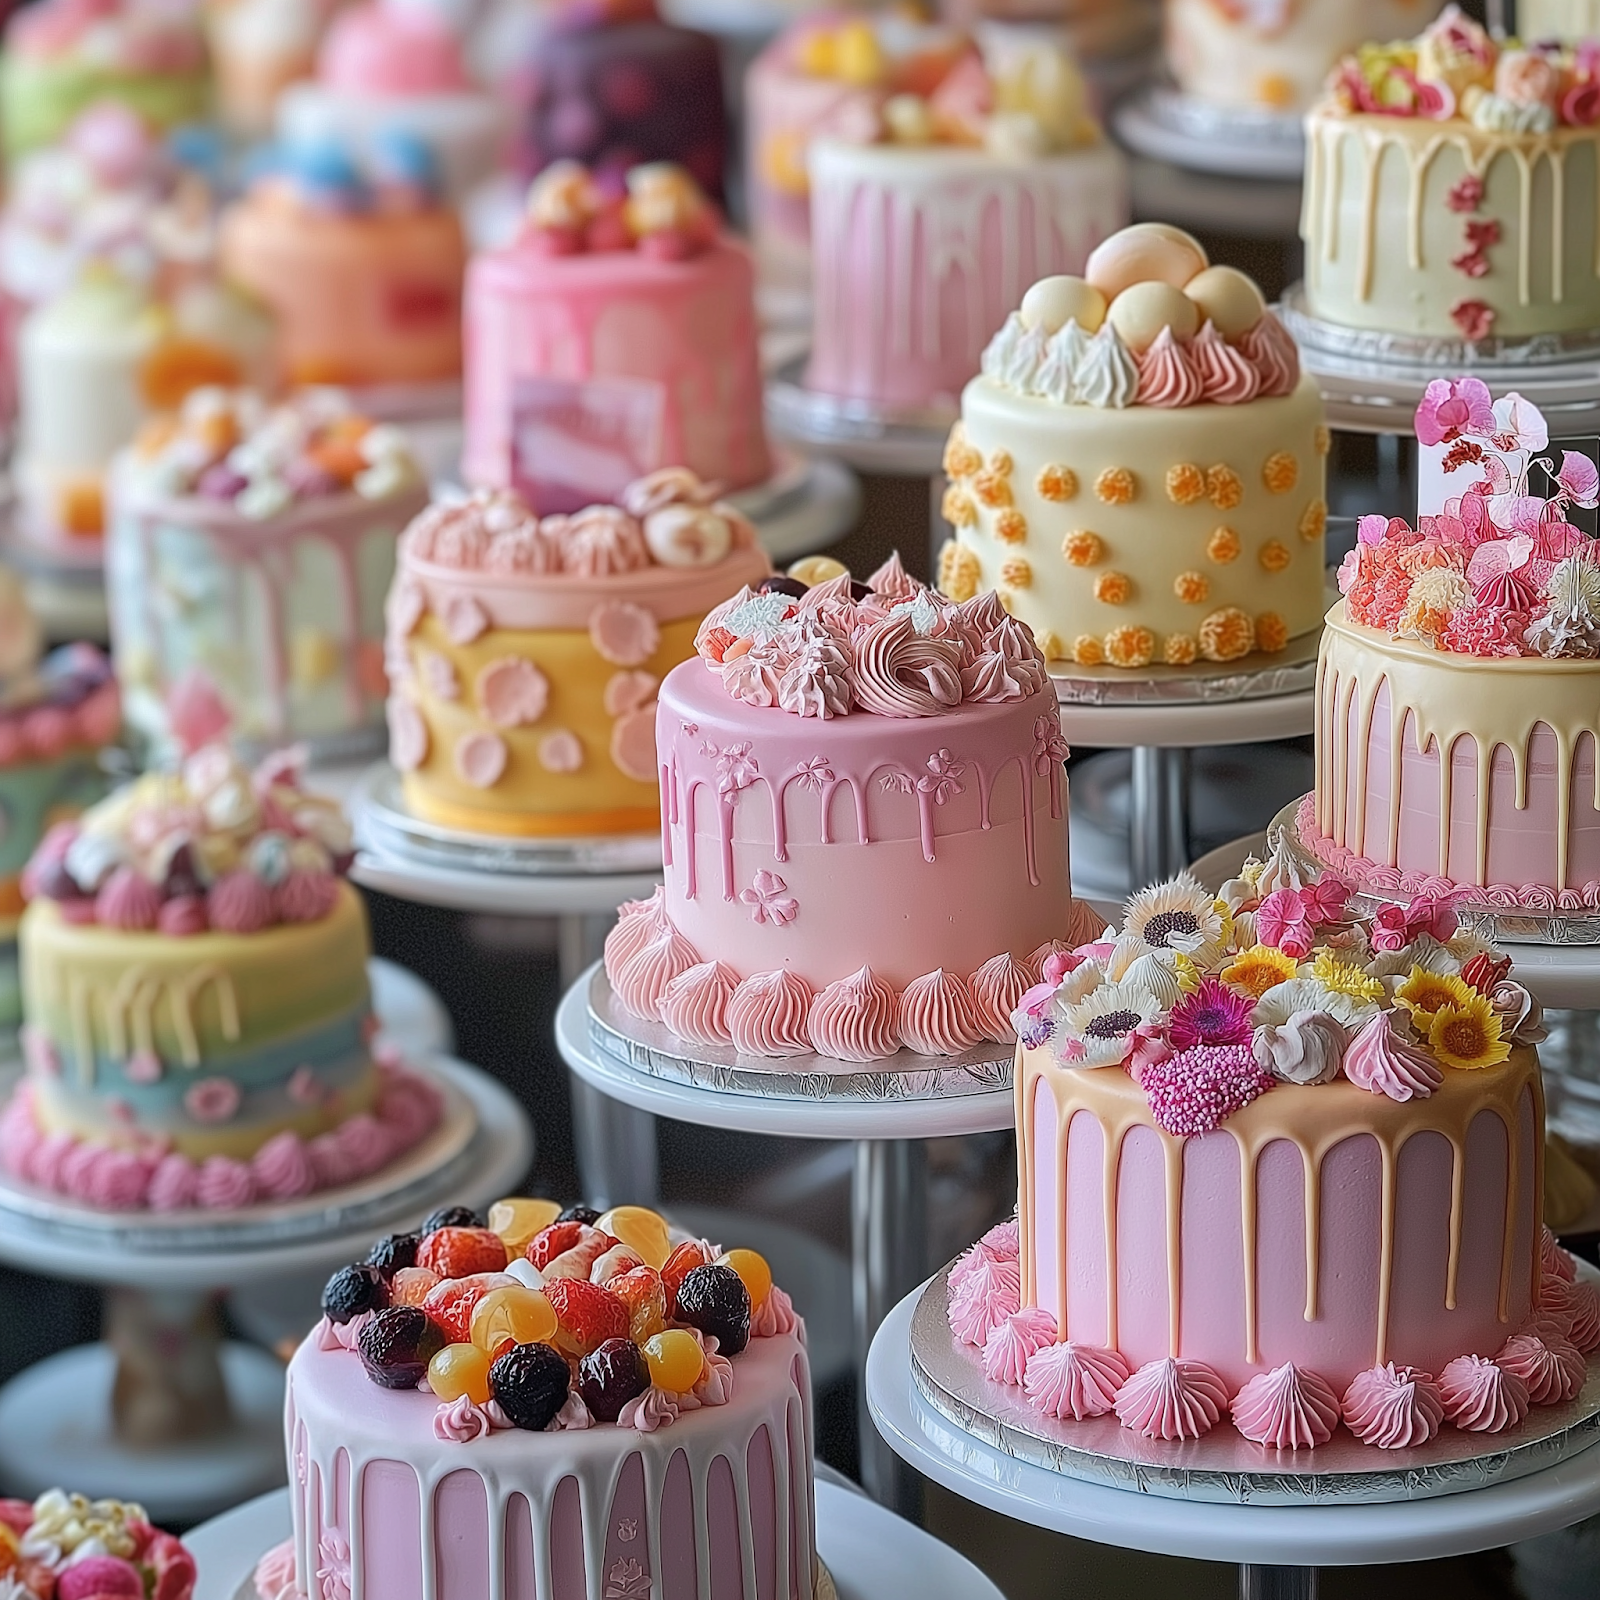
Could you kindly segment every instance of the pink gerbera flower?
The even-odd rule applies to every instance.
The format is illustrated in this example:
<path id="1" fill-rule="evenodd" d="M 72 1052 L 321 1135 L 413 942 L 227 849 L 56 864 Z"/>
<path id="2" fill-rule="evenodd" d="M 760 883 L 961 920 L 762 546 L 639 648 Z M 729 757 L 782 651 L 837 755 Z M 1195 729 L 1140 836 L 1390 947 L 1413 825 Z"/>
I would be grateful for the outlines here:
<path id="1" fill-rule="evenodd" d="M 1170 1043 L 1176 1050 L 1185 1050 L 1198 1045 L 1220 1046 L 1249 1044 L 1252 1036 L 1251 1016 L 1253 997 L 1236 993 L 1214 978 L 1203 978 L 1195 992 L 1182 997 L 1171 1012 L 1168 1031 Z"/>

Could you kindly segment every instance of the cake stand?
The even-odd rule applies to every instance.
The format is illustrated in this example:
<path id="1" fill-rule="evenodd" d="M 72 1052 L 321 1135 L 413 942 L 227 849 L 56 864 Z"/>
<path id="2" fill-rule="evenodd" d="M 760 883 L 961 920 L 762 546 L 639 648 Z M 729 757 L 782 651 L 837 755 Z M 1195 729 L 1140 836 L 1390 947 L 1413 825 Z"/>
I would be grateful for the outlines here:
<path id="1" fill-rule="evenodd" d="M 17 502 L 8 498 L 0 501 L 0 556 L 21 575 L 29 604 L 51 642 L 89 641 L 106 644 L 110 636 L 106 596 L 103 542 L 99 539 L 81 541 L 84 548 L 50 548 L 26 537 L 17 525 Z"/>
<path id="2" fill-rule="evenodd" d="M 806 386 L 804 379 L 807 356 L 797 356 L 781 364 L 768 378 L 766 393 L 767 424 L 774 435 L 795 446 L 847 463 L 859 470 L 878 474 L 930 478 L 941 472 L 945 442 L 959 414 L 956 408 L 895 409 L 829 395 Z"/>
<path id="3" fill-rule="evenodd" d="M 912 1375 L 910 1338 L 919 1289 L 896 1305 L 876 1334 L 867 1363 L 866 1386 L 871 1415 L 891 1447 L 922 1473 L 962 1497 L 1032 1526 L 1121 1548 L 1236 1564 L 1243 1600 L 1315 1600 L 1318 1567 L 1434 1559 L 1497 1547 L 1570 1526 L 1600 1511 L 1600 1445 L 1534 1474 L 1438 1498 L 1377 1504 L 1256 1505 L 1167 1498 L 1075 1479 L 1021 1460 L 954 1425 L 923 1399 Z"/>
<path id="4" fill-rule="evenodd" d="M 1273 180 L 1298 188 L 1305 164 L 1305 143 L 1301 117 L 1265 109 L 1217 105 L 1187 94 L 1166 82 L 1153 82 L 1127 96 L 1115 108 L 1111 122 L 1122 143 L 1140 155 L 1200 173 L 1235 179 Z M 1204 225 L 1215 229 L 1218 221 L 1209 218 Z"/>

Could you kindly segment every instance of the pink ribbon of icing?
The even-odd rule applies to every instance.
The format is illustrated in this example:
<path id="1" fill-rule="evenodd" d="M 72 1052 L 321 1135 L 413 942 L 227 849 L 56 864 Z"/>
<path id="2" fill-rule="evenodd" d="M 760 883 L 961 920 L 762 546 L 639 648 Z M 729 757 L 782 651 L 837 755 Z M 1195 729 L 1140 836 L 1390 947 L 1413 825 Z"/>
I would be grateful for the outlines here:
<path id="1" fill-rule="evenodd" d="M 1114 1409 L 1118 1392 L 1127 1384 L 1133 1370 L 1119 1351 L 1071 1341 L 1044 1345 L 1029 1357 L 1023 1387 L 1030 1404 L 1043 1415 L 1061 1420 L 1083 1420 L 1108 1414 Z"/>
<path id="2" fill-rule="evenodd" d="M 1162 1357 L 1138 1369 L 1118 1393 L 1115 1410 L 1123 1426 L 1146 1437 L 1170 1441 L 1200 1438 L 1216 1423 L 1228 1401 L 1226 1388 L 1217 1373 L 1200 1361 Z"/>
<path id="3" fill-rule="evenodd" d="M 1328 1442 L 1340 1419 L 1340 1402 L 1331 1387 L 1316 1373 L 1288 1363 L 1249 1379 L 1232 1402 L 1231 1413 L 1236 1429 L 1248 1440 L 1277 1449 L 1312 1449 Z"/>

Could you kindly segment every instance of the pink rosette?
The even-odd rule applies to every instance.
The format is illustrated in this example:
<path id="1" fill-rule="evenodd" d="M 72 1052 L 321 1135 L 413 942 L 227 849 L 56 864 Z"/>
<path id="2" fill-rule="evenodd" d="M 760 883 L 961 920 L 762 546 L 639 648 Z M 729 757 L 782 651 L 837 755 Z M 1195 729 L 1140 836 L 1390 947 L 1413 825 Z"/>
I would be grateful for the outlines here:
<path id="1" fill-rule="evenodd" d="M 963 1342 L 982 1348 L 994 1328 L 1020 1310 L 1020 1268 L 1018 1263 L 985 1259 L 959 1292 L 952 1294 L 948 1303 L 951 1331 Z"/>
<path id="2" fill-rule="evenodd" d="M 82 1185 L 76 1195 L 98 1210 L 125 1211 L 141 1208 L 144 1204 L 154 1164 L 130 1151 L 116 1148 L 84 1146 L 94 1153 L 82 1170 Z"/>
<path id="3" fill-rule="evenodd" d="M 956 639 L 919 635 L 909 615 L 901 613 L 866 624 L 855 637 L 856 664 L 852 682 L 856 703 L 865 711 L 900 719 L 941 716 L 961 703 L 961 645 Z"/>
<path id="4" fill-rule="evenodd" d="M 1331 1387 L 1315 1373 L 1288 1363 L 1249 1379 L 1232 1402 L 1231 1415 L 1239 1434 L 1253 1442 L 1280 1450 L 1312 1449 L 1328 1442 L 1340 1419 L 1340 1402 Z"/>
<path id="5" fill-rule="evenodd" d="M 1012 1043 L 1016 1035 L 1010 1018 L 1034 980 L 1027 967 L 1006 951 L 983 964 L 971 977 L 969 987 L 984 1037 L 1000 1044 Z"/>
<path id="6" fill-rule="evenodd" d="M 794 1333 L 799 1325 L 799 1320 L 794 1310 L 791 1297 L 777 1285 L 773 1285 L 762 1303 L 752 1311 L 750 1333 L 753 1338 L 779 1337 Z"/>
<path id="7" fill-rule="evenodd" d="M 68 1166 L 79 1147 L 78 1141 L 68 1132 L 45 1134 L 34 1151 L 24 1176 L 41 1186 L 60 1192 L 68 1192 L 67 1179 Z"/>
<path id="8" fill-rule="evenodd" d="M 959 975 L 940 969 L 913 980 L 900 996 L 898 1028 L 901 1041 L 914 1052 L 925 1055 L 954 1055 L 971 1048 L 983 1039 L 986 1033 L 968 985 Z"/>
<path id="9" fill-rule="evenodd" d="M 675 1422 L 679 1414 L 678 1400 L 653 1385 L 642 1394 L 626 1402 L 618 1417 L 618 1426 L 646 1433 L 652 1433 Z"/>
<path id="10" fill-rule="evenodd" d="M 1515 1426 L 1525 1417 L 1529 1406 L 1528 1386 L 1521 1377 L 1485 1357 L 1470 1354 L 1458 1357 L 1447 1364 L 1439 1375 L 1439 1387 L 1446 1419 L 1464 1431 L 1498 1433 Z"/>
<path id="11" fill-rule="evenodd" d="M 1132 1368 L 1118 1350 L 1069 1341 L 1043 1346 L 1029 1358 L 1023 1386 L 1030 1404 L 1043 1415 L 1060 1420 L 1080 1421 L 1108 1414 L 1115 1408 L 1117 1394 L 1130 1380 Z"/>
<path id="12" fill-rule="evenodd" d="M 268 1140 L 251 1160 L 251 1170 L 255 1185 L 262 1198 L 281 1201 L 299 1198 L 312 1193 L 317 1187 L 316 1173 L 300 1135 L 291 1130 L 286 1130 Z"/>
<path id="13" fill-rule="evenodd" d="M 96 895 L 94 903 L 95 919 L 100 925 L 123 931 L 147 931 L 156 928 L 163 897 L 158 887 L 132 866 L 120 866 L 111 871 Z"/>
<path id="14" fill-rule="evenodd" d="M 1017 1217 L 1013 1217 L 991 1228 L 981 1237 L 980 1244 L 998 1260 L 1017 1261 L 1020 1256 L 1020 1229 Z"/>
<path id="15" fill-rule="evenodd" d="M 958 1258 L 950 1269 L 947 1280 L 949 1293 L 953 1297 L 963 1290 L 985 1261 L 994 1262 L 1005 1258 L 990 1250 L 981 1239 Z"/>
<path id="16" fill-rule="evenodd" d="M 1168 1357 L 1153 1361 L 1137 1369 L 1118 1393 L 1114 1410 L 1123 1426 L 1146 1437 L 1173 1441 L 1200 1438 L 1214 1426 L 1228 1402 L 1227 1390 L 1220 1377 L 1203 1362 Z"/>
<path id="17" fill-rule="evenodd" d="M 926 592 L 924 586 L 911 576 L 905 569 L 897 549 L 866 579 L 866 585 L 874 594 L 895 602 L 913 599 L 920 593 Z"/>
<path id="18" fill-rule="evenodd" d="M 665 988 L 660 1005 L 661 1020 L 677 1036 L 691 1043 L 707 1046 L 721 1046 L 731 1042 L 726 1017 L 726 1007 L 739 982 L 737 974 L 723 962 L 697 964 L 671 980 Z"/>
<path id="19" fill-rule="evenodd" d="M 620 968 L 656 934 L 664 930 L 667 925 L 664 903 L 664 887 L 659 884 L 650 896 L 641 900 L 626 902 L 619 909 L 617 923 L 606 938 L 603 953 L 608 973 Z"/>
<path id="20" fill-rule="evenodd" d="M 314 870 L 292 870 L 273 892 L 273 906 L 277 921 L 286 924 L 307 924 L 320 921 L 332 913 L 338 897 L 339 879 L 330 872 Z"/>
<path id="21" fill-rule="evenodd" d="M 318 1188 L 334 1188 L 348 1181 L 349 1176 L 342 1148 L 335 1134 L 329 1133 L 315 1137 L 307 1143 L 307 1154 L 317 1175 Z"/>
<path id="22" fill-rule="evenodd" d="M 991 1330 L 983 1345 L 983 1364 L 986 1376 L 992 1381 L 1015 1387 L 1023 1385 L 1029 1361 L 1035 1352 L 1055 1341 L 1057 1331 L 1054 1316 L 1041 1308 L 1029 1307 L 1012 1314 Z"/>
<path id="23" fill-rule="evenodd" d="M 1152 344 L 1137 357 L 1138 375 L 1136 403 L 1154 408 L 1171 409 L 1184 408 L 1196 404 L 1202 396 L 1202 380 L 1184 347 L 1177 342 L 1170 327 L 1163 327 Z"/>
<path id="24" fill-rule="evenodd" d="M 1261 375 L 1241 351 L 1228 344 L 1208 318 L 1190 344 L 1188 354 L 1200 382 L 1201 398 L 1206 402 L 1222 405 L 1240 404 L 1254 399 L 1261 390 Z"/>
<path id="25" fill-rule="evenodd" d="M 1342 1399 L 1341 1414 L 1350 1431 L 1364 1443 L 1383 1449 L 1407 1448 L 1428 1442 L 1439 1430 L 1445 1413 L 1440 1386 L 1430 1375 L 1410 1367 L 1397 1367 L 1391 1362 L 1356 1375 Z"/>
<path id="26" fill-rule="evenodd" d="M 1592 1282 L 1586 1282 L 1573 1289 L 1569 1302 L 1572 1315 L 1568 1332 L 1568 1340 L 1581 1354 L 1588 1356 L 1600 1351 L 1600 1292 Z"/>
<path id="27" fill-rule="evenodd" d="M 178 1152 L 170 1152 L 156 1165 L 147 1191 L 146 1202 L 150 1210 L 163 1213 L 190 1209 L 197 1204 L 199 1183 L 198 1169 L 192 1160 Z"/>
<path id="28" fill-rule="evenodd" d="M 441 1442 L 468 1444 L 488 1436 L 492 1430 L 486 1410 L 463 1394 L 455 1401 L 441 1405 L 436 1409 L 432 1422 L 433 1436 Z"/>
<path id="29" fill-rule="evenodd" d="M 653 564 L 640 522 L 620 506 L 596 505 L 562 519 L 557 536 L 564 572 L 590 578 L 616 576 L 641 570 Z"/>
<path id="30" fill-rule="evenodd" d="M 347 1119 L 335 1132 L 347 1162 L 346 1181 L 367 1176 L 383 1167 L 394 1155 L 394 1136 L 377 1117 L 364 1112 Z"/>
<path id="31" fill-rule="evenodd" d="M 1358 1031 L 1345 1053 L 1342 1066 L 1346 1077 L 1357 1087 L 1399 1102 L 1428 1097 L 1443 1083 L 1443 1071 L 1430 1052 L 1404 1038 L 1397 1029 L 1393 1013 L 1379 1012 Z"/>
<path id="32" fill-rule="evenodd" d="M 195 937 L 209 930 L 210 924 L 205 897 L 197 894 L 177 896 L 162 903 L 157 917 L 156 928 L 162 934 L 169 937 Z"/>
<path id="33" fill-rule="evenodd" d="M 750 1055 L 784 1056 L 808 1053 L 812 1048 L 806 1025 L 812 998 L 810 987 L 796 974 L 786 969 L 753 975 L 740 983 L 726 1004 L 726 1018 L 732 1043 L 739 1052 Z"/>
<path id="34" fill-rule="evenodd" d="M 614 969 L 608 961 L 608 975 L 620 1003 L 633 1014 L 651 1020 L 659 1018 L 661 1002 L 671 981 L 699 963 L 697 954 L 687 940 L 668 924 L 644 942 L 631 957 Z"/>
<path id="35" fill-rule="evenodd" d="M 1581 1388 L 1586 1376 L 1586 1361 L 1574 1345 L 1551 1330 L 1547 1330 L 1548 1337 L 1525 1331 L 1512 1336 L 1496 1354 L 1495 1363 L 1505 1371 L 1521 1379 L 1526 1386 L 1530 1403 L 1537 1406 L 1564 1402 L 1573 1398 Z"/>
<path id="36" fill-rule="evenodd" d="M 201 1209 L 216 1210 L 238 1209 L 251 1205 L 257 1198 L 256 1184 L 249 1165 L 229 1157 L 212 1156 L 199 1163 L 196 1186 L 196 1203 Z"/>
<path id="37" fill-rule="evenodd" d="M 1038 691 L 1037 674 L 1032 663 L 1015 661 L 998 651 L 983 651 L 975 656 L 970 665 L 961 667 L 960 680 L 964 702 L 973 703 L 1001 703 L 1024 698 Z"/>
<path id="38" fill-rule="evenodd" d="M 812 1002 L 807 1019 L 807 1032 L 813 1048 L 818 1055 L 846 1061 L 863 1062 L 881 1059 L 895 1054 L 901 1044 L 897 1028 L 898 1003 L 892 987 L 865 965 L 851 975 L 827 985 Z"/>
<path id="39" fill-rule="evenodd" d="M 1260 375 L 1261 382 L 1260 397 L 1284 397 L 1293 392 L 1299 380 L 1300 368 L 1298 350 L 1292 337 L 1274 314 L 1268 311 L 1254 327 L 1241 336 L 1237 347 Z"/>
<path id="40" fill-rule="evenodd" d="M 225 874 L 212 885 L 207 896 L 207 913 L 212 928 L 219 932 L 245 935 L 257 933 L 271 925 L 274 917 L 273 894 L 266 884 L 249 871 L 236 870 Z"/>
<path id="41" fill-rule="evenodd" d="M 1571 1254 L 1561 1247 L 1552 1231 L 1546 1226 L 1541 1225 L 1540 1246 L 1541 1274 L 1546 1277 L 1554 1276 L 1570 1283 L 1576 1280 L 1577 1272 L 1575 1260 Z"/>

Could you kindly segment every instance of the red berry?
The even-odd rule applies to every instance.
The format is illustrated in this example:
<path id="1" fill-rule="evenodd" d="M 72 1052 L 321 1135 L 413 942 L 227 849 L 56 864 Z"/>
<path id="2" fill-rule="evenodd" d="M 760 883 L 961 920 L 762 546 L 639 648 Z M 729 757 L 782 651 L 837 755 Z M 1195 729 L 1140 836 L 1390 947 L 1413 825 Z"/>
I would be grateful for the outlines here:
<path id="1" fill-rule="evenodd" d="M 504 1242 L 499 1235 L 484 1227 L 443 1227 L 425 1237 L 418 1246 L 416 1264 L 435 1272 L 443 1279 L 463 1278 L 481 1273 L 502 1272 L 507 1264 L 507 1254 Z"/>
<path id="2" fill-rule="evenodd" d="M 624 1302 L 606 1289 L 585 1280 L 564 1278 L 546 1282 L 543 1291 L 558 1317 L 557 1344 L 562 1348 L 580 1356 L 589 1354 L 608 1340 L 629 1337 L 630 1312 Z"/>
<path id="3" fill-rule="evenodd" d="M 687 1241 L 675 1247 L 660 1270 L 668 1311 L 671 1312 L 675 1304 L 678 1287 L 690 1272 L 709 1263 L 710 1259 L 697 1241 Z"/>
<path id="4" fill-rule="evenodd" d="M 426 1295 L 422 1302 L 422 1309 L 448 1333 L 452 1343 L 470 1343 L 472 1315 L 479 1301 L 492 1290 L 517 1286 L 517 1280 L 504 1273 L 492 1272 L 464 1278 L 443 1280 Z"/>
<path id="5" fill-rule="evenodd" d="M 526 1258 L 542 1271 L 555 1257 L 574 1247 L 582 1236 L 583 1224 L 575 1221 L 557 1221 L 536 1234 L 525 1250 Z"/>

